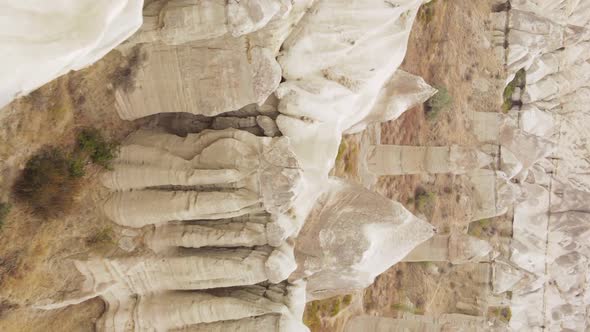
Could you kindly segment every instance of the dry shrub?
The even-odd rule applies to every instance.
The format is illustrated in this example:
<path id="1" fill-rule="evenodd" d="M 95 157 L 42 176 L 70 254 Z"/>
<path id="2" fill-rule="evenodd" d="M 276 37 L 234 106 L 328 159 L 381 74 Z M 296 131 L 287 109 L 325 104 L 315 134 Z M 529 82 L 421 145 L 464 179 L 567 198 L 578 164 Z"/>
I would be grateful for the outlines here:
<path id="1" fill-rule="evenodd" d="M 107 227 L 98 231 L 86 239 L 87 244 L 93 246 L 91 245 L 106 244 L 113 243 L 114 239 L 113 231 L 111 227 Z"/>
<path id="2" fill-rule="evenodd" d="M 426 101 L 424 111 L 428 120 L 433 120 L 437 119 L 440 113 L 450 110 L 453 104 L 453 99 L 447 88 L 440 86 L 436 86 L 437 93 L 433 95 L 430 99 Z"/>
<path id="3" fill-rule="evenodd" d="M 91 128 L 85 128 L 78 134 L 77 143 L 77 148 L 74 154 L 75 158 L 72 159 L 77 162 L 84 161 L 89 158 L 93 163 L 108 169 L 112 160 L 116 157 L 118 147 L 118 143 L 107 141 L 97 129 Z"/>
<path id="4" fill-rule="evenodd" d="M 137 45 L 132 48 L 130 55 L 127 58 L 126 64 L 122 66 L 117 68 L 111 75 L 110 79 L 115 89 L 120 89 L 128 93 L 133 91 L 135 87 L 135 80 L 141 66 L 144 61 L 146 61 L 147 57 L 145 52 L 142 52 L 140 45 Z"/>
<path id="5" fill-rule="evenodd" d="M 23 172 L 16 182 L 13 189 L 16 198 L 31 207 L 35 215 L 45 218 L 53 218 L 61 216 L 68 212 L 71 208 L 73 204 L 75 195 L 79 189 L 78 176 L 72 172 L 72 162 L 61 150 L 55 149 L 47 149 L 32 157 L 27 163 Z"/>
<path id="6" fill-rule="evenodd" d="M 4 203 L 0 202 L 0 229 L 1 229 L 5 222 L 7 217 L 10 212 L 11 208 L 11 205 L 7 203 Z"/>

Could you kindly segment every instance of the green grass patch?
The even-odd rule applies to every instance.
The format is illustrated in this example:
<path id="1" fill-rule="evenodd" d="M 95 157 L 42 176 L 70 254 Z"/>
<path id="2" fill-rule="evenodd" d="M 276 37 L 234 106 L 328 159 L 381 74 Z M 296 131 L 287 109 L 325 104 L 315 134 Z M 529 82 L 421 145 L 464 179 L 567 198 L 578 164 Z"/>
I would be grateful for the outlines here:
<path id="1" fill-rule="evenodd" d="M 416 209 L 422 213 L 427 214 L 433 211 L 436 203 L 437 198 L 437 194 L 433 192 L 424 191 L 419 189 L 416 194 L 414 200 Z"/>
<path id="2" fill-rule="evenodd" d="M 438 90 L 436 94 L 431 97 L 425 104 L 424 111 L 425 109 L 426 118 L 429 120 L 434 120 L 438 118 L 441 113 L 447 111 L 451 108 L 453 103 L 453 99 L 449 92 L 445 87 L 437 86 L 436 89 Z"/>
<path id="3" fill-rule="evenodd" d="M 400 303 L 396 303 L 391 305 L 391 309 L 396 311 L 405 312 L 411 313 L 417 315 L 423 315 L 426 311 L 422 308 L 418 308 L 414 306 L 404 304 Z"/>
<path id="4" fill-rule="evenodd" d="M 79 132 L 77 139 L 77 146 L 76 153 L 78 158 L 88 157 L 92 162 L 109 169 L 111 161 L 116 157 L 118 146 L 118 144 L 106 140 L 98 130 L 93 128 L 86 128 Z"/>
<path id="5" fill-rule="evenodd" d="M 515 91 L 517 87 L 521 88 L 522 93 L 526 85 L 526 73 L 524 69 L 520 69 L 515 75 L 515 77 L 505 88 L 503 94 L 503 99 L 502 112 L 506 113 L 511 110 L 514 105 L 514 101 L 512 99 Z"/>
<path id="6" fill-rule="evenodd" d="M 338 296 L 322 300 L 315 300 L 307 304 L 303 319 L 306 326 L 313 330 L 321 328 L 321 320 L 325 317 L 335 317 L 344 309 L 350 305 L 352 301 L 352 295 Z"/>
<path id="7" fill-rule="evenodd" d="M 342 303 L 345 307 L 350 305 L 352 301 L 352 299 L 353 299 L 351 294 L 347 294 L 349 295 L 345 295 L 342 300 Z"/>

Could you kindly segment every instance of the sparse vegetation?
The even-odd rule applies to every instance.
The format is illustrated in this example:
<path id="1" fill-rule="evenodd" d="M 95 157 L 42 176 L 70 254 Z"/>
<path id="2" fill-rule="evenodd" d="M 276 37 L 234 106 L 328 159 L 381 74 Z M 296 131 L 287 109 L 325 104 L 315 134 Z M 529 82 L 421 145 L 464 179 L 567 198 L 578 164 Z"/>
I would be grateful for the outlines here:
<path id="1" fill-rule="evenodd" d="M 0 230 L 1 230 L 11 209 L 11 205 L 7 203 L 0 202 Z"/>
<path id="2" fill-rule="evenodd" d="M 436 201 L 437 197 L 436 193 L 427 191 L 419 187 L 416 191 L 414 200 L 416 209 L 422 213 L 427 214 L 433 211 Z"/>
<path id="3" fill-rule="evenodd" d="M 32 157 L 27 163 L 23 172 L 15 184 L 13 190 L 17 198 L 31 207 L 34 214 L 43 218 L 54 218 L 64 215 L 71 209 L 76 194 L 79 188 L 79 180 L 85 173 L 85 167 L 89 160 L 101 166 L 108 168 L 116 153 L 116 144 L 107 141 L 96 129 L 84 129 L 79 133 L 76 147 L 73 152 L 67 153 L 57 148 L 49 148 Z"/>
<path id="4" fill-rule="evenodd" d="M 426 25 L 428 25 L 433 19 L 435 15 L 435 8 L 437 1 L 438 0 L 433 0 L 428 3 L 422 5 L 418 13 L 418 20 Z"/>
<path id="5" fill-rule="evenodd" d="M 489 309 L 489 315 L 496 318 L 505 323 L 508 323 L 511 319 L 512 315 L 511 308 L 509 307 L 493 307 Z"/>
<path id="6" fill-rule="evenodd" d="M 452 105 L 453 101 L 452 97 L 449 92 L 445 87 L 438 86 L 435 88 L 439 91 L 425 103 L 425 110 L 426 116 L 428 120 L 435 120 L 439 115 L 442 112 L 449 110 Z"/>
<path id="7" fill-rule="evenodd" d="M 398 311 L 411 313 L 414 314 L 419 315 L 423 315 L 425 312 L 423 308 L 419 308 L 415 306 L 408 305 L 400 303 L 396 303 L 391 305 L 391 309 Z"/>
<path id="8" fill-rule="evenodd" d="M 47 149 L 32 158 L 28 161 L 22 174 L 15 184 L 14 191 L 17 198 L 28 204 L 36 215 L 46 218 L 51 218 L 60 216 L 69 211 L 73 203 L 73 198 L 79 187 L 76 178 L 71 172 L 71 165 L 70 161 L 61 150 L 55 149 Z"/>
<path id="9" fill-rule="evenodd" d="M 321 319 L 324 317 L 334 317 L 338 315 L 342 310 L 350 305 L 352 301 L 352 295 L 347 295 L 343 296 L 339 296 L 323 300 L 319 300 L 313 301 L 307 306 L 304 315 L 304 322 L 310 329 L 314 330 L 319 328 L 321 324 Z"/>
<path id="10" fill-rule="evenodd" d="M 345 295 L 342 300 L 343 305 L 346 306 L 350 305 L 352 301 L 352 295 L 350 294 L 346 295 Z"/>
<path id="11" fill-rule="evenodd" d="M 127 61 L 126 65 L 119 67 L 112 73 L 110 78 L 113 84 L 116 89 L 121 89 L 126 92 L 132 92 L 135 86 L 135 79 L 141 65 L 146 59 L 146 53 L 142 52 L 140 45 L 137 45 L 132 48 L 130 55 L 127 57 Z"/>
<path id="12" fill-rule="evenodd" d="M 16 304 L 4 299 L 0 300 L 0 319 L 7 313 L 17 308 L 19 306 Z"/>
<path id="13" fill-rule="evenodd" d="M 22 251 L 13 251 L 0 257 L 0 286 L 2 286 L 6 279 L 12 277 L 12 278 L 16 277 L 20 277 L 20 268 L 22 260 L 21 255 Z"/>
<path id="14" fill-rule="evenodd" d="M 503 95 L 503 99 L 502 112 L 507 113 L 516 104 L 512 99 L 517 87 L 523 90 L 526 85 L 526 73 L 524 69 L 520 69 L 516 74 L 514 79 L 508 84 L 504 90 Z"/>
<path id="15" fill-rule="evenodd" d="M 85 128 L 78 134 L 76 156 L 75 160 L 79 163 L 86 157 L 90 159 L 94 163 L 106 168 L 110 168 L 110 162 L 115 158 L 118 145 L 112 142 L 107 141 L 98 130 L 91 128 Z"/>
<path id="16" fill-rule="evenodd" d="M 492 221 L 489 219 L 483 219 L 470 223 L 469 227 L 468 234 L 479 238 L 492 237 L 496 232 L 496 231 L 492 224 Z"/>
<path id="17" fill-rule="evenodd" d="M 345 174 L 351 175 L 355 175 L 357 172 L 357 166 L 359 154 L 359 144 L 351 140 L 349 141 L 345 136 L 342 140 L 338 150 L 336 161 L 336 167 L 341 169 Z"/>
<path id="18" fill-rule="evenodd" d="M 86 243 L 91 246 L 93 245 L 113 243 L 114 239 L 113 235 L 113 231 L 111 227 L 105 227 L 86 239 Z"/>

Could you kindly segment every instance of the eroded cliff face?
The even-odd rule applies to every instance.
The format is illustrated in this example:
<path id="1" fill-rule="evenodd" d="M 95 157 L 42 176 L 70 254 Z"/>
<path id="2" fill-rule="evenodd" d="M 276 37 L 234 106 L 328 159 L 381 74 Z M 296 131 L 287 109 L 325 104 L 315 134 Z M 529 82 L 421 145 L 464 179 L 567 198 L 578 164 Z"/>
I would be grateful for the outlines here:
<path id="1" fill-rule="evenodd" d="M 100 296 L 107 302 L 107 309 L 96 326 L 105 331 L 229 330 L 259 328 L 270 331 L 305 331 L 301 318 L 306 301 L 367 287 L 376 277 L 434 234 L 435 229 L 400 205 L 354 184 L 327 176 L 334 165 L 342 134 L 361 130 L 369 123 L 390 120 L 431 96 L 435 91 L 418 77 L 397 70 L 403 59 L 410 30 L 421 0 L 371 1 L 174 1 L 153 1 L 144 11 L 146 24 L 120 50 L 140 47 L 144 58 L 132 89 L 122 87 L 115 91 L 119 115 L 128 120 L 166 112 L 182 112 L 209 117 L 236 110 L 235 115 L 219 117 L 211 121 L 213 129 L 184 137 L 157 131 L 138 131 L 127 138 L 110 170 L 101 175 L 103 184 L 113 192 L 103 205 L 106 215 L 118 225 L 133 229 L 142 250 L 123 245 L 128 254 L 77 260 L 76 266 L 86 280 L 77 295 L 63 301 L 41 305 L 44 310 L 56 309 Z"/>
<path id="2" fill-rule="evenodd" d="M 50 4 L 42 1 L 32 1 L 23 3 L 5 0 L 0 3 L 0 11 L 4 14 L 0 24 L 5 33 L 0 38 L 2 61 L 0 65 L 0 107 L 3 107 L 15 98 L 26 95 L 46 83 L 73 70 L 80 70 L 96 62 L 114 48 L 132 35 L 142 25 L 142 14 L 143 0 L 118 0 L 99 3 L 92 1 L 62 1 Z"/>
<path id="3" fill-rule="evenodd" d="M 590 217 L 585 210 L 586 201 L 583 197 L 590 189 L 587 175 L 588 131 L 587 99 L 590 82 L 589 46 L 590 28 L 590 1 L 511 1 L 506 10 L 494 14 L 496 22 L 505 22 L 505 45 L 506 65 L 510 75 L 508 89 L 514 92 L 510 96 L 512 108 L 507 112 L 506 123 L 522 132 L 527 138 L 523 140 L 514 135 L 501 134 L 502 147 L 512 151 L 516 159 L 521 159 L 520 179 L 523 197 L 515 206 L 511 258 L 512 270 L 500 269 L 498 273 L 499 283 L 495 288 L 513 291 L 510 327 L 515 330 L 524 329 L 535 331 L 584 331 L 588 325 L 587 311 L 590 304 L 588 293 L 588 243 L 579 237 L 587 232 Z M 522 157 L 526 149 L 530 152 L 525 161 Z"/>
<path id="4" fill-rule="evenodd" d="M 508 254 L 497 253 L 486 241 L 466 235 L 464 226 L 437 235 L 430 224 L 395 202 L 353 183 L 329 176 L 339 152 L 342 135 L 360 132 L 372 124 L 394 119 L 437 92 L 421 78 L 399 69 L 421 0 L 248 0 L 236 1 L 152 0 L 139 15 L 140 2 L 111 2 L 108 6 L 63 3 L 62 25 L 42 23 L 67 28 L 80 11 L 96 9 L 96 19 L 105 18 L 99 32 L 93 19 L 84 22 L 88 34 L 52 54 L 62 62 L 37 65 L 45 75 L 19 76 L 18 83 L 0 89 L 0 104 L 55 77 L 94 62 L 139 28 L 138 32 L 117 48 L 122 54 L 141 53 L 139 68 L 132 84 L 113 86 L 117 112 L 125 121 L 150 117 L 152 123 L 168 122 L 167 130 L 139 130 L 128 136 L 111 168 L 100 175 L 109 197 L 99 207 L 124 233 L 116 253 L 74 259 L 83 281 L 80 288 L 60 300 L 39 302 L 34 308 L 54 310 L 100 297 L 108 304 L 96 327 L 105 331 L 305 331 L 301 316 L 306 302 L 361 289 L 371 284 L 379 274 L 398 262 L 446 262 L 478 272 L 473 287 L 491 287 L 491 293 L 474 304 L 459 298 L 453 311 L 476 312 L 482 307 L 511 306 L 512 316 L 507 324 L 492 321 L 493 328 L 538 331 L 584 330 L 587 325 L 589 262 L 587 204 L 590 188 L 585 104 L 590 100 L 590 2 L 521 0 L 494 5 L 495 49 L 505 61 L 509 85 L 504 96 L 505 114 L 494 109 L 472 112 L 472 130 L 477 142 L 471 146 L 411 146 L 371 144 L 362 162 L 372 175 L 453 174 L 469 187 L 470 197 L 457 197 L 463 209 L 461 225 L 507 214 L 514 216 Z M 437 317 L 406 316 L 396 319 L 362 317 L 351 320 L 348 329 L 485 329 L 488 317 L 447 314 Z M 41 43 L 34 51 L 44 55 L 49 45 Z M 26 10 L 6 5 L 13 13 L 25 15 Z M 14 53 L 33 54 L 31 48 L 16 48 Z M 33 68 L 23 56 L 24 70 Z"/>

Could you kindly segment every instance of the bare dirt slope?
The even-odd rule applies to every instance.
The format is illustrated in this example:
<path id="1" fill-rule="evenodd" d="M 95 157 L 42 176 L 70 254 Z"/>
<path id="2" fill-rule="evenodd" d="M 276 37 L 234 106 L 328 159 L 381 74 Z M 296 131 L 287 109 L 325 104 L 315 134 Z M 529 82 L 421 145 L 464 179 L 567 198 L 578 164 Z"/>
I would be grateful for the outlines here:
<path id="1" fill-rule="evenodd" d="M 469 118 L 472 111 L 496 111 L 500 109 L 502 92 L 505 74 L 503 65 L 495 56 L 490 45 L 489 16 L 491 9 L 491 0 L 435 0 L 420 12 L 411 34 L 408 51 L 402 69 L 421 76 L 432 86 L 446 88 L 453 99 L 452 107 L 440 112 L 434 119 L 428 119 L 422 106 L 409 110 L 398 119 L 381 125 L 381 144 L 436 145 L 457 144 L 471 146 L 474 141 L 470 128 Z M 361 311 L 369 314 L 395 317 L 405 312 L 434 315 L 446 312 L 456 312 L 457 301 L 474 303 L 484 288 L 478 280 L 486 277 L 474 266 L 465 266 L 458 269 L 446 264 L 430 263 L 419 264 L 402 263 L 395 266 L 377 278 L 376 282 L 362 293 L 363 307 Z M 466 196 L 470 189 L 458 176 L 443 175 L 431 176 L 382 176 L 375 189 L 384 195 L 398 201 L 439 228 L 439 232 L 446 232 L 455 227 L 464 229 L 469 227 L 464 218 L 464 208 L 458 203 L 460 196 Z M 335 171 L 336 175 L 358 180 L 358 149 L 362 135 L 345 136 Z M 360 311 L 352 306 L 335 317 L 328 313 L 318 313 L 321 323 L 312 327 L 312 331 L 341 331 L 345 320 Z M 431 193 L 426 204 L 417 204 L 424 193 Z"/>

